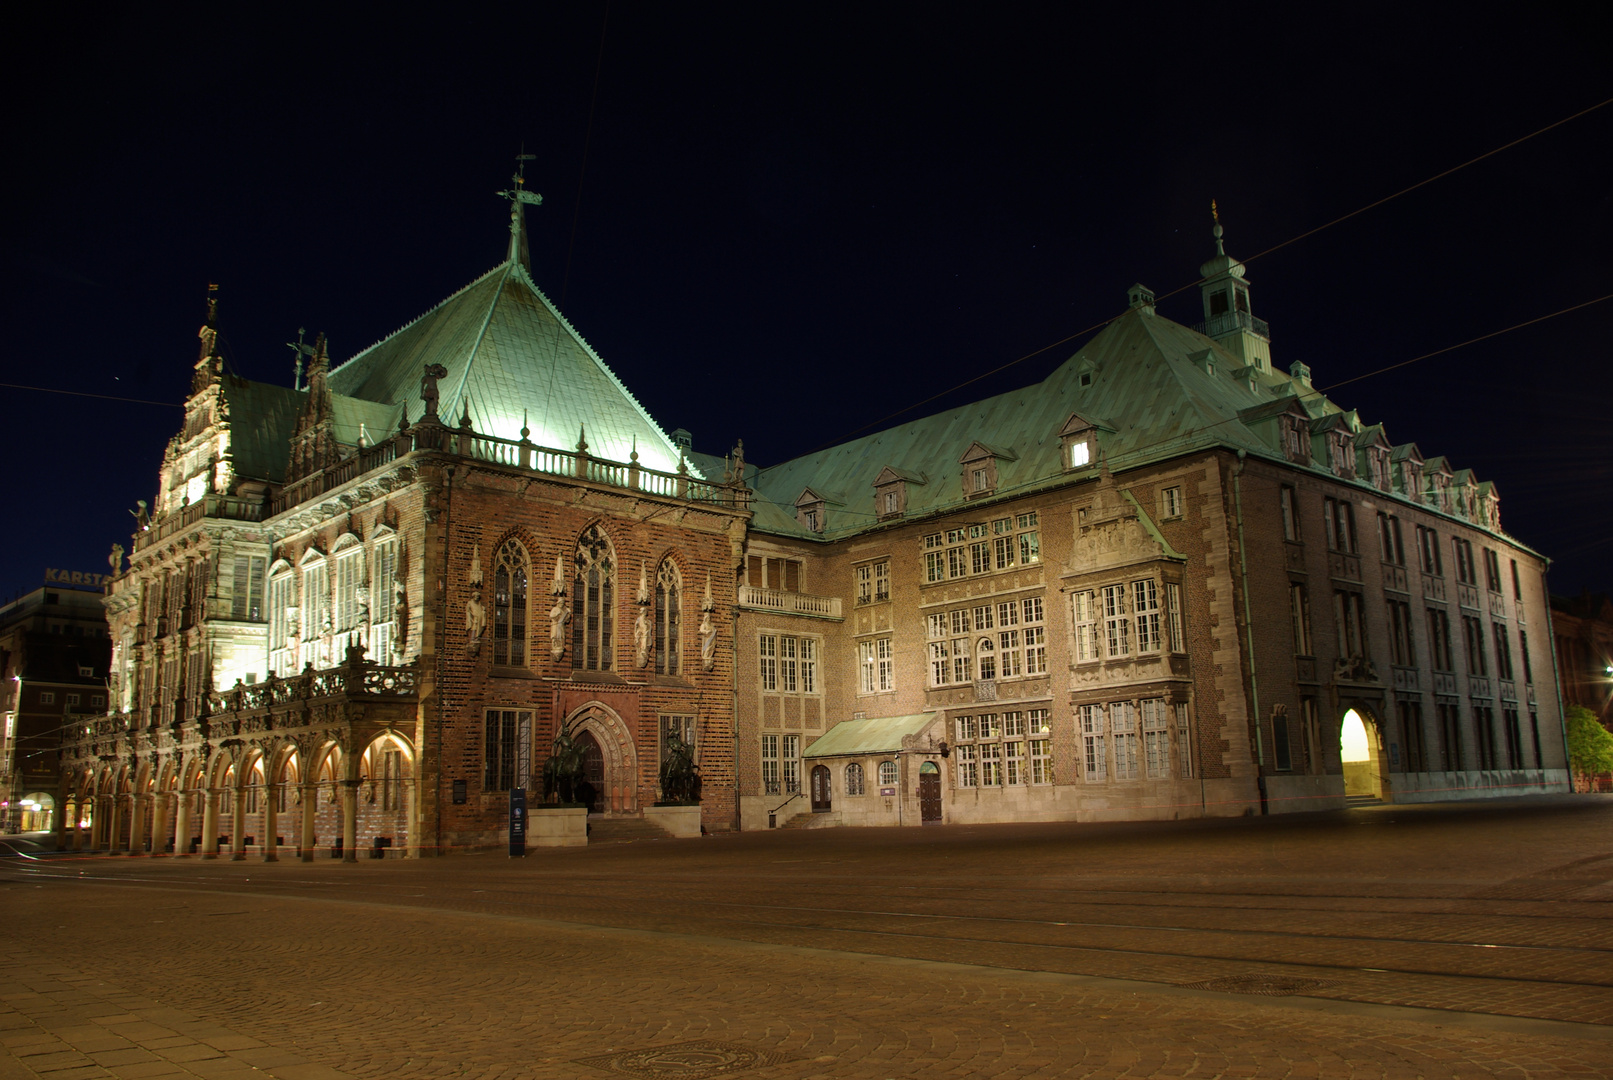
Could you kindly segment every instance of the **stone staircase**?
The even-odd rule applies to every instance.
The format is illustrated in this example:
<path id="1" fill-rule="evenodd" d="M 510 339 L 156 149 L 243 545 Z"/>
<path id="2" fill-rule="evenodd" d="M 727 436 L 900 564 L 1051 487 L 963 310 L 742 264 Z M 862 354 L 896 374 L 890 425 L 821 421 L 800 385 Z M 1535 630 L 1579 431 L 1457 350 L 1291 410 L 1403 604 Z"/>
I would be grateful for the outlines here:
<path id="1" fill-rule="evenodd" d="M 588 844 L 635 842 L 633 841 L 672 839 L 671 834 L 657 824 L 637 816 L 608 816 L 591 814 L 588 818 Z"/>
<path id="2" fill-rule="evenodd" d="M 1373 795 L 1348 795 L 1346 799 L 1347 808 L 1372 807 L 1385 805 L 1382 800 Z"/>
<path id="3" fill-rule="evenodd" d="M 808 807 L 776 826 L 780 829 L 808 829 L 829 827 L 836 823 L 838 817 L 831 813 L 815 813 Z"/>

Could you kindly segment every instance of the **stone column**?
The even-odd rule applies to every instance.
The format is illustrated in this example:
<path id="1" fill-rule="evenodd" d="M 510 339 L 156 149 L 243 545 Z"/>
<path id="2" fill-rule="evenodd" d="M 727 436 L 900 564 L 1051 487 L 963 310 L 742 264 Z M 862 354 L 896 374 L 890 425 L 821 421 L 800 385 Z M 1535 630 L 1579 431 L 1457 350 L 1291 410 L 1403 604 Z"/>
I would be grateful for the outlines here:
<path id="1" fill-rule="evenodd" d="M 130 818 L 128 855 L 141 856 L 145 854 L 145 811 L 150 802 L 150 796 L 143 794 L 131 794 L 129 798 L 129 812 Z"/>
<path id="2" fill-rule="evenodd" d="M 277 848 L 278 809 L 277 802 L 279 794 L 283 789 L 282 785 L 274 783 L 266 779 L 265 789 L 266 799 L 263 817 L 265 835 L 263 839 L 263 861 L 268 862 L 278 861 Z"/>
<path id="3" fill-rule="evenodd" d="M 343 840 L 343 862 L 357 862 L 356 842 L 357 838 L 356 820 L 357 812 L 357 792 L 359 780 L 343 780 L 341 784 L 341 797 Z"/>
<path id="4" fill-rule="evenodd" d="M 173 796 L 171 792 L 159 791 L 152 796 L 153 811 L 150 832 L 150 846 L 152 856 L 161 856 L 165 853 L 170 833 L 168 822 Z"/>
<path id="5" fill-rule="evenodd" d="M 178 856 L 189 856 L 190 809 L 193 797 L 191 792 L 182 789 L 176 794 L 175 826 L 174 835 L 175 839 L 174 854 Z"/>
<path id="6" fill-rule="evenodd" d="M 233 791 L 233 818 L 231 838 L 231 861 L 244 861 L 246 857 L 245 852 L 245 835 L 247 820 L 246 804 L 247 800 L 247 791 L 243 785 L 239 784 Z"/>
<path id="7" fill-rule="evenodd" d="M 216 859 L 218 855 L 218 820 L 220 793 L 216 788 L 206 788 L 205 795 L 201 852 L 203 859 Z"/>
<path id="8" fill-rule="evenodd" d="M 300 857 L 302 862 L 313 862 L 315 857 L 315 828 L 318 794 L 318 782 L 305 782 L 300 785 L 302 797 L 301 816 Z"/>
<path id="9" fill-rule="evenodd" d="M 55 850 L 59 852 L 69 850 L 68 829 L 68 799 L 58 790 L 54 825 L 56 833 Z M 75 802 L 75 814 L 77 813 Z"/>
<path id="10" fill-rule="evenodd" d="M 106 849 L 109 853 L 120 854 L 126 850 L 124 840 L 126 819 L 128 814 L 124 797 L 114 794 L 109 800 L 110 808 L 108 819 L 109 828 Z M 132 795 L 128 798 L 132 802 Z"/>

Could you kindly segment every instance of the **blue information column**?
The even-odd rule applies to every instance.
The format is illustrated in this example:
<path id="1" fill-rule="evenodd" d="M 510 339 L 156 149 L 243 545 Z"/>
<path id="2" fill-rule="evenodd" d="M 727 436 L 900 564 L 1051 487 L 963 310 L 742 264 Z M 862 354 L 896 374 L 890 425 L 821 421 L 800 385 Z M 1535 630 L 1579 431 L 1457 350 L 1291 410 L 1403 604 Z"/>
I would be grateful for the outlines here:
<path id="1" fill-rule="evenodd" d="M 510 791 L 509 808 L 509 857 L 524 857 L 526 844 L 525 840 L 527 823 L 526 794 L 525 789 L 517 788 Z"/>

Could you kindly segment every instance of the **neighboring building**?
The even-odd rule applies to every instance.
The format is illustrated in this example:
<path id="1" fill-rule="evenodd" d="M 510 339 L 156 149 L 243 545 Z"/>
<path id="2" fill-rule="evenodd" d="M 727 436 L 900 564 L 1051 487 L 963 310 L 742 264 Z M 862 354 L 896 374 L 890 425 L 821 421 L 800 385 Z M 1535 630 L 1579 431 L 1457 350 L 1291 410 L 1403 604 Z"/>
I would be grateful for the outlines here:
<path id="1" fill-rule="evenodd" d="M 1253 316 L 1243 267 L 1220 251 L 1205 267 L 1204 324 L 1190 330 L 1156 314 L 1151 293 L 1134 286 L 1129 309 L 1044 382 L 766 469 L 694 451 L 686 431 L 667 437 L 530 279 L 517 177 L 506 262 L 377 344 L 335 368 L 320 338 L 302 391 L 224 375 L 211 303 L 182 432 L 169 443 L 152 512 L 106 599 L 114 644 L 112 712 L 64 747 L 61 798 L 94 811 L 92 830 L 64 830 L 62 842 L 118 850 L 276 851 L 416 854 L 501 842 L 512 788 L 532 785 L 562 724 L 582 741 L 597 814 L 636 817 L 657 798 L 662 747 L 673 733 L 695 745 L 706 829 L 763 828 L 815 809 L 814 823 L 893 824 L 1234 814 L 1343 805 L 1340 727 L 1352 711 L 1370 731 L 1371 759 L 1354 780 L 1384 798 L 1417 800 L 1566 789 L 1560 716 L 1541 639 L 1548 624 L 1542 558 L 1502 533 L 1495 488 L 1387 436 L 1313 389 L 1304 365 L 1272 370 L 1267 325 Z"/>
<path id="2" fill-rule="evenodd" d="M 1131 288 L 1128 309 L 1041 383 L 883 431 L 760 472 L 739 602 L 741 825 L 758 828 L 810 806 L 823 822 L 1079 820 L 1278 812 L 1345 805 L 1340 726 L 1353 710 L 1367 729 L 1368 760 L 1353 768 L 1351 794 L 1409 802 L 1568 789 L 1559 708 L 1551 674 L 1543 558 L 1503 533 L 1496 488 L 1390 437 L 1314 389 L 1307 366 L 1273 369 L 1268 324 L 1254 316 L 1244 267 L 1225 254 L 1216 223 L 1216 255 L 1201 268 L 1204 323 L 1190 329 L 1160 316 L 1146 287 Z"/>
<path id="3" fill-rule="evenodd" d="M 1576 597 L 1550 597 L 1552 623 L 1562 696 L 1565 705 L 1580 705 L 1590 710 L 1606 728 L 1613 730 L 1613 601 L 1605 595 L 1591 593 L 1587 590 Z"/>
<path id="4" fill-rule="evenodd" d="M 55 827 L 60 767 L 57 754 L 65 729 L 75 730 L 107 714 L 106 680 L 109 652 L 105 615 L 100 594 L 67 587 L 43 586 L 0 607 L 0 832 L 45 831 Z"/>

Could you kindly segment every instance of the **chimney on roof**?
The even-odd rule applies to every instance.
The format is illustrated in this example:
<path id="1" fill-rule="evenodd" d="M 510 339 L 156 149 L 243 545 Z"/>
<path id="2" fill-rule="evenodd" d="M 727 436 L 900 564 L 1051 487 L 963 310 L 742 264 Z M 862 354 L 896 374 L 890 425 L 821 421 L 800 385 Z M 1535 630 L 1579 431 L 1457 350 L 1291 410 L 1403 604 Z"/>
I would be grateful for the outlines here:
<path id="1" fill-rule="evenodd" d="M 692 434 L 686 429 L 680 428 L 675 430 L 671 433 L 671 437 L 673 444 L 686 450 L 692 450 Z"/>

